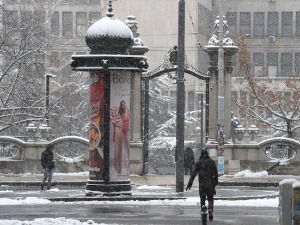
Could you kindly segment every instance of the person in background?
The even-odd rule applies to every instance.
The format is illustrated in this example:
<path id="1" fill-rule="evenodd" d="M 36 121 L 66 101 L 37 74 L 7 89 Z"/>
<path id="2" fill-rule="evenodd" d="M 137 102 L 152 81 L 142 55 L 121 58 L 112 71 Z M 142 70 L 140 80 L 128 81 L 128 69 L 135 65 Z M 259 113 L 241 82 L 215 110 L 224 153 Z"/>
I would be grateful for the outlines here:
<path id="1" fill-rule="evenodd" d="M 54 146 L 51 144 L 49 144 L 46 148 L 41 154 L 41 162 L 43 170 L 44 175 L 43 180 L 41 187 L 41 190 L 43 190 L 45 185 L 46 180 L 48 179 L 47 188 L 47 190 L 50 190 L 51 186 L 51 183 L 54 170 L 55 167 L 53 159 L 53 152 Z"/>
<path id="2" fill-rule="evenodd" d="M 194 179 L 198 173 L 199 187 L 200 202 L 201 210 L 206 207 L 205 206 L 205 202 L 207 198 L 208 201 L 208 208 L 209 220 L 211 221 L 213 220 L 214 200 L 214 195 L 216 194 L 216 190 L 215 188 L 217 184 L 218 186 L 218 172 L 216 164 L 208 155 L 208 153 L 206 149 L 202 149 L 201 151 L 201 155 L 199 160 L 196 164 L 190 177 L 186 190 L 187 190 L 191 189 Z"/>
<path id="3" fill-rule="evenodd" d="M 193 174 L 192 173 L 192 171 L 195 164 L 195 159 L 193 150 L 189 147 L 188 146 L 185 150 L 184 155 L 184 161 L 185 175 L 187 175 L 189 171 L 189 174 Z"/>

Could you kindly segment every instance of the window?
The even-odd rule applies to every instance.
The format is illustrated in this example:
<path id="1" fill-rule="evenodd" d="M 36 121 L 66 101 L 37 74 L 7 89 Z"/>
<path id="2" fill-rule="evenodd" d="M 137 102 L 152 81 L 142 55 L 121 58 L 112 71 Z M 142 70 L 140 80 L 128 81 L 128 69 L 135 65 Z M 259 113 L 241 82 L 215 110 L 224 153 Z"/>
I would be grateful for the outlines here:
<path id="1" fill-rule="evenodd" d="M 254 107 L 255 105 L 255 97 L 253 95 L 249 94 L 249 103 L 250 107 Z"/>
<path id="2" fill-rule="evenodd" d="M 194 91 L 188 91 L 188 105 L 187 103 L 188 107 L 187 111 L 194 111 L 194 104 L 195 96 Z"/>
<path id="3" fill-rule="evenodd" d="M 203 110 L 203 108 L 205 105 L 205 93 L 197 93 L 195 97 L 196 97 L 196 103 L 195 107 L 196 106 L 195 110 Z"/>
<path id="4" fill-rule="evenodd" d="M 264 53 L 253 53 L 253 59 L 254 71 L 254 75 L 258 76 L 256 75 L 262 76 L 263 72 L 264 58 Z"/>
<path id="5" fill-rule="evenodd" d="M 282 12 L 282 28 L 281 26 L 282 37 L 291 37 L 292 35 L 292 19 L 293 13 L 291 12 Z"/>
<path id="6" fill-rule="evenodd" d="M 296 12 L 296 36 L 299 37 L 300 37 L 300 12 Z"/>
<path id="7" fill-rule="evenodd" d="M 243 105 L 244 104 L 248 101 L 247 96 L 247 92 L 245 91 L 240 91 L 240 101 Z M 246 115 L 245 111 L 241 108 L 240 110 L 240 114 L 243 119 L 244 117 L 245 119 Z"/>
<path id="8" fill-rule="evenodd" d="M 267 29 L 268 36 L 273 36 L 277 37 L 278 35 L 278 12 L 268 12 L 268 25 Z"/>
<path id="9" fill-rule="evenodd" d="M 90 0 L 90 4 L 99 4 L 100 6 L 101 0 Z"/>
<path id="10" fill-rule="evenodd" d="M 17 11 L 6 11 L 5 17 L 2 18 L 5 19 L 6 19 L 6 23 L 9 29 L 17 27 L 18 23 L 18 15 Z"/>
<path id="11" fill-rule="evenodd" d="M 228 29 L 231 35 L 232 34 L 236 34 L 237 32 L 236 33 L 237 25 L 237 13 L 235 12 L 227 12 L 226 15 L 226 19 L 229 27 L 228 28 Z"/>
<path id="12" fill-rule="evenodd" d="M 176 99 L 177 95 L 176 97 L 176 91 L 170 91 L 170 95 L 171 99 L 170 104 L 170 111 L 176 111 L 177 110 L 176 105 Z"/>
<path id="13" fill-rule="evenodd" d="M 21 26 L 27 27 L 29 23 L 30 25 L 31 23 L 32 18 L 33 20 L 33 13 L 30 11 L 22 11 L 21 14 L 21 24 L 24 24 Z"/>
<path id="14" fill-rule="evenodd" d="M 45 27 L 46 29 L 45 23 L 46 25 L 46 12 L 44 11 L 35 11 L 34 14 L 34 18 L 32 18 L 36 21 L 38 21 L 38 25 L 40 26 L 40 30 L 41 30 L 40 36 L 46 37 L 46 31 Z"/>
<path id="15" fill-rule="evenodd" d="M 71 12 L 63 12 L 62 15 L 63 16 L 62 19 L 62 33 L 63 37 L 69 38 L 73 38 L 73 13 Z"/>
<path id="16" fill-rule="evenodd" d="M 232 72 L 232 77 L 236 77 L 238 75 L 236 69 L 236 63 L 237 59 L 236 54 L 232 56 L 231 59 L 231 63 L 233 71 Z"/>
<path id="17" fill-rule="evenodd" d="M 49 67 L 58 68 L 60 66 L 59 61 L 60 63 L 59 56 L 59 52 L 50 52 L 52 53 L 48 56 L 49 58 Z"/>
<path id="18" fill-rule="evenodd" d="M 288 77 L 292 75 L 292 53 L 281 53 L 281 77 Z"/>
<path id="19" fill-rule="evenodd" d="M 278 53 L 267 53 L 267 62 L 268 76 L 271 77 L 277 77 L 278 65 Z"/>
<path id="20" fill-rule="evenodd" d="M 71 4 L 76 2 L 76 0 L 62 0 L 62 4 Z"/>
<path id="21" fill-rule="evenodd" d="M 234 116 L 237 116 L 237 112 L 235 111 L 239 108 L 238 107 L 236 103 L 238 99 L 238 92 L 236 91 L 232 91 L 231 94 L 232 108 Z"/>
<path id="22" fill-rule="evenodd" d="M 295 71 L 299 76 L 300 74 L 300 52 L 296 52 L 298 53 L 295 53 Z"/>
<path id="23" fill-rule="evenodd" d="M 59 12 L 55 12 L 52 14 L 51 21 L 51 34 L 59 36 Z"/>
<path id="24" fill-rule="evenodd" d="M 41 54 L 35 54 L 35 71 L 39 74 L 45 74 L 45 54 L 43 53 Z"/>
<path id="25" fill-rule="evenodd" d="M 62 54 L 62 58 L 61 63 L 63 67 L 61 71 L 62 75 L 65 75 L 72 74 L 72 72 L 73 72 L 71 67 L 70 67 L 69 63 L 71 59 L 71 57 L 73 53 L 74 52 L 63 52 Z"/>
<path id="26" fill-rule="evenodd" d="M 84 12 L 77 12 L 76 15 L 76 31 L 77 35 L 83 36 L 84 35 L 85 35 L 87 28 L 87 14 Z"/>
<path id="27" fill-rule="evenodd" d="M 8 0 L 2 3 L 6 4 L 17 4 L 17 0 Z"/>
<path id="28" fill-rule="evenodd" d="M 263 12 L 255 12 L 254 15 L 254 37 L 264 37 L 264 29 L 265 13 Z"/>
<path id="29" fill-rule="evenodd" d="M 289 91 L 284 91 L 283 94 L 283 101 L 288 102 L 292 101 L 291 100 L 292 93 Z"/>
<path id="30" fill-rule="evenodd" d="M 251 14 L 248 12 L 241 12 L 240 15 L 240 30 L 241 34 L 250 34 L 251 18 Z"/>
<path id="31" fill-rule="evenodd" d="M 100 17 L 100 13 L 98 12 L 90 12 L 89 17 L 89 23 L 92 24 L 97 21 L 101 19 Z"/>
<path id="32" fill-rule="evenodd" d="M 77 0 L 77 4 L 87 4 L 88 2 L 88 0 Z"/>

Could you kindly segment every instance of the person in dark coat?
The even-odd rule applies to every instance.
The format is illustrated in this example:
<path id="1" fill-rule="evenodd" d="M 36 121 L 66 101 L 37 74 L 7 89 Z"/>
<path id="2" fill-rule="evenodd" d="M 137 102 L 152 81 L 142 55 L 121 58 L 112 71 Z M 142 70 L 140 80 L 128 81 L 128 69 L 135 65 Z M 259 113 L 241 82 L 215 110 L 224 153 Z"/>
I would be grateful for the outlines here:
<path id="1" fill-rule="evenodd" d="M 199 187 L 199 194 L 200 196 L 201 210 L 205 204 L 206 198 L 208 201 L 208 206 L 209 220 L 212 221 L 213 219 L 214 200 L 213 196 L 217 193 L 215 188 L 217 184 L 218 186 L 218 172 L 216 164 L 208 155 L 208 153 L 206 149 L 202 149 L 201 151 L 201 155 L 199 160 L 196 164 L 194 168 L 188 183 L 186 190 L 187 190 L 191 189 L 194 179 L 198 173 Z"/>
<path id="2" fill-rule="evenodd" d="M 43 190 L 45 185 L 46 180 L 48 179 L 47 188 L 48 191 L 51 187 L 51 183 L 54 170 L 55 167 L 53 159 L 53 152 L 54 146 L 51 144 L 49 144 L 46 148 L 46 150 L 42 152 L 41 157 L 41 162 L 43 170 L 44 175 L 43 180 L 41 187 L 41 190 Z"/>
<path id="3" fill-rule="evenodd" d="M 185 149 L 184 156 L 184 161 L 185 175 L 187 175 L 189 171 L 190 173 L 191 175 L 192 173 L 192 171 L 195 164 L 194 152 L 193 151 L 190 147 L 188 147 Z"/>

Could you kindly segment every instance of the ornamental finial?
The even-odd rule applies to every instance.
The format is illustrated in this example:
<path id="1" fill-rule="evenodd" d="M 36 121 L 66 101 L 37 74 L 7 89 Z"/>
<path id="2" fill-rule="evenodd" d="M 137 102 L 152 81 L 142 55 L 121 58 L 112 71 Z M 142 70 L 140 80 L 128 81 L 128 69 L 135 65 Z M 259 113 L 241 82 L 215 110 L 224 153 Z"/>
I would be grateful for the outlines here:
<path id="1" fill-rule="evenodd" d="M 112 8 L 112 1 L 109 1 L 109 3 L 108 12 L 106 13 L 107 17 L 113 17 L 114 15 L 114 13 L 112 13 L 113 9 Z"/>

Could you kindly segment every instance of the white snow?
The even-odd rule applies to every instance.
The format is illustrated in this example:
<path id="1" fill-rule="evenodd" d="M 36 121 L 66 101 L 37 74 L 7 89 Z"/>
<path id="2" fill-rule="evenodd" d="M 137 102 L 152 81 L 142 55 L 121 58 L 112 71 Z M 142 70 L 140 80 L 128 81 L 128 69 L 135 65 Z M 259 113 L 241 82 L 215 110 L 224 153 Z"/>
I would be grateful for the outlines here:
<path id="1" fill-rule="evenodd" d="M 286 184 L 292 184 L 298 181 L 295 179 L 286 179 L 282 180 L 279 184 L 279 186 Z"/>
<path id="2" fill-rule="evenodd" d="M 300 181 L 298 181 L 292 184 L 293 189 L 300 189 Z"/>
<path id="3" fill-rule="evenodd" d="M 0 198 L 0 205 L 33 205 L 50 204 L 54 205 L 59 204 L 67 204 L 74 205 L 78 204 L 83 205 L 126 205 L 145 205 L 145 201 L 136 200 L 126 201 L 89 201 L 67 202 L 51 202 L 50 200 L 34 197 L 28 197 L 23 199 L 21 198 L 16 199 L 4 198 Z M 279 199 L 278 197 L 274 198 L 257 199 L 243 200 L 215 200 L 215 206 L 246 206 L 269 207 L 278 207 Z M 199 197 L 189 197 L 185 199 L 171 200 L 166 199 L 164 200 L 151 200 L 147 201 L 147 205 L 184 205 L 186 206 L 199 205 L 200 201 Z"/>
<path id="4" fill-rule="evenodd" d="M 81 222 L 78 220 L 71 219 L 67 219 L 63 217 L 59 217 L 61 218 L 39 218 L 32 221 L 28 221 L 10 220 L 0 220 L 1 225 L 2 224 L 9 225 L 25 225 L 23 224 L 30 225 L 52 225 L 56 224 L 63 225 L 71 225 L 69 224 L 76 225 L 106 225 L 103 223 L 99 224 L 94 222 L 93 220 L 89 220 L 86 222 Z"/>
<path id="5" fill-rule="evenodd" d="M 96 22 L 89 28 L 87 32 L 87 36 L 96 36 L 100 35 L 105 36 L 110 36 L 127 37 L 133 39 L 133 35 L 129 27 L 123 22 L 115 18 L 105 17 L 100 20 Z"/>
<path id="6" fill-rule="evenodd" d="M 242 171 L 238 173 L 234 174 L 235 179 L 236 178 L 240 178 L 238 177 L 243 178 L 241 177 L 245 178 L 266 177 L 268 176 L 268 172 L 266 171 L 256 172 L 252 172 L 249 170 L 246 170 Z"/>
<path id="7" fill-rule="evenodd" d="M 84 161 L 84 155 L 75 157 L 75 158 L 66 157 L 58 154 L 61 158 L 60 161 L 68 163 L 73 163 L 80 162 Z"/>
<path id="8" fill-rule="evenodd" d="M 197 206 L 201 203 L 199 197 L 187 197 L 186 199 L 170 200 L 151 200 L 146 202 L 144 201 L 133 200 L 131 201 L 89 201 L 67 202 L 52 202 L 46 199 L 37 197 L 28 197 L 24 198 L 18 197 L 20 198 L 0 198 L 0 206 L 11 205 L 57 205 L 61 204 L 70 205 L 115 205 L 134 206 L 145 205 L 145 204 L 154 206 L 158 205 L 162 205 L 166 206 L 171 205 L 193 206 Z M 67 218 L 63 217 L 57 218 L 38 218 L 31 221 L 9 220 L 0 220 L 0 224 L 11 225 L 52 225 L 54 224 L 67 225 L 71 224 L 76 225 L 108 225 L 103 223 L 98 224 L 91 220 L 84 222 L 77 220 Z M 277 197 L 275 198 L 254 199 L 246 200 L 215 200 L 215 206 L 219 206 L 258 207 L 266 207 L 277 208 L 279 203 L 279 198 Z M 142 186 L 137 187 L 137 191 L 142 191 L 149 194 L 156 195 L 159 188 L 162 192 L 165 190 L 170 189 L 170 187 L 141 185 Z M 235 177 L 263 177 L 267 176 L 266 171 L 263 171 L 258 173 L 254 173 L 248 170 L 235 174 Z M 79 173 L 66 174 L 60 173 L 60 175 L 76 175 L 80 176 L 84 175 L 88 176 L 88 172 L 83 172 Z M 61 190 L 54 188 L 49 191 L 55 192 L 59 192 Z M 13 192 L 10 190 L 0 192 L 3 194 Z M 298 186 L 300 182 L 296 182 Z M 25 176 L 29 174 L 24 174 Z"/>
<path id="9" fill-rule="evenodd" d="M 81 172 L 67 173 L 55 173 L 55 175 L 64 176 L 87 176 L 88 177 L 89 176 L 89 172 L 87 171 L 83 171 L 85 172 Z"/>

